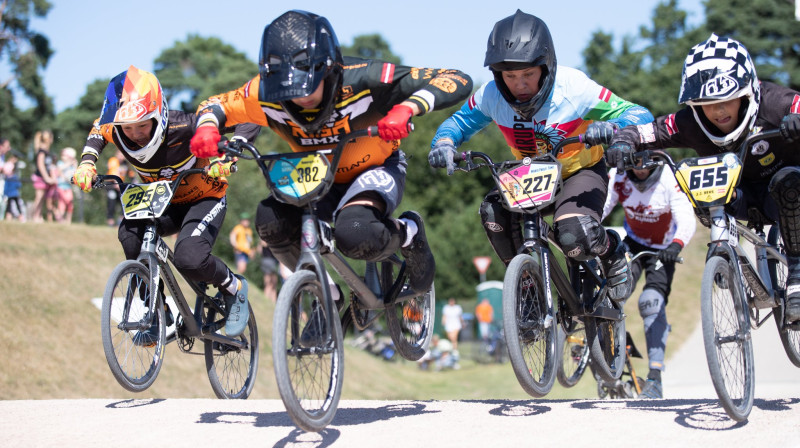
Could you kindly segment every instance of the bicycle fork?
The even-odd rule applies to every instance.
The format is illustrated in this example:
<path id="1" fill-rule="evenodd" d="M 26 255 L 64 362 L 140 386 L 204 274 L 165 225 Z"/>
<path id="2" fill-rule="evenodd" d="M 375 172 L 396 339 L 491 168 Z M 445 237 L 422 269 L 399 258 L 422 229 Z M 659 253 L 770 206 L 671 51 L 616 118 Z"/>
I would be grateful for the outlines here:
<path id="1" fill-rule="evenodd" d="M 338 319 L 338 313 L 334 312 L 335 304 L 332 297 L 328 275 L 324 262 L 320 254 L 323 247 L 332 253 L 334 249 L 332 230 L 328 224 L 318 219 L 312 210 L 305 210 L 302 215 L 301 234 L 301 251 L 295 271 L 308 268 L 317 274 L 323 294 L 323 299 L 326 304 L 326 316 L 327 322 L 333 322 L 334 317 Z M 325 326 L 326 340 L 331 340 L 331 325 Z M 342 296 L 339 300 L 345 300 Z"/>

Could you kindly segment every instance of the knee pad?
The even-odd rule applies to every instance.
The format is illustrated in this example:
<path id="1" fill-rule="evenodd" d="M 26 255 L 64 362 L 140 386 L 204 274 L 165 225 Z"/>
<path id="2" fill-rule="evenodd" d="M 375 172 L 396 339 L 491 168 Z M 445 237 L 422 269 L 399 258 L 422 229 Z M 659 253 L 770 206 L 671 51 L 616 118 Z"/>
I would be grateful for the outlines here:
<path id="1" fill-rule="evenodd" d="M 585 215 L 566 218 L 555 222 L 554 225 L 555 236 L 565 255 L 579 261 L 587 261 L 601 254 L 606 253 L 609 249 L 609 239 L 603 226 L 593 217 Z"/>
<path id="2" fill-rule="evenodd" d="M 663 295 L 657 290 L 648 288 L 643 290 L 639 298 L 638 306 L 640 315 L 645 321 L 649 317 L 657 315 L 665 305 L 665 300 Z"/>
<path id="3" fill-rule="evenodd" d="M 299 241 L 301 230 L 301 225 L 302 209 L 280 202 L 271 197 L 259 202 L 256 213 L 255 228 L 261 239 L 271 246 L 284 244 Z"/>
<path id="4" fill-rule="evenodd" d="M 173 261 L 175 268 L 192 280 L 199 281 L 211 281 L 217 273 L 216 258 L 211 255 L 212 247 L 207 239 L 200 237 L 189 237 L 178 241 L 174 249 L 174 257 Z"/>
<path id="5" fill-rule="evenodd" d="M 768 191 L 778 206 L 780 230 L 788 255 L 796 256 L 800 255 L 800 168 L 796 167 L 785 167 L 778 171 L 771 180 L 768 187 Z"/>
<path id="6" fill-rule="evenodd" d="M 403 241 L 405 232 L 397 227 L 393 220 L 383 217 L 381 213 L 373 207 L 358 205 L 352 205 L 342 208 L 337 214 L 335 222 L 334 234 L 337 247 L 344 255 L 350 258 L 369 261 L 379 261 L 388 257 L 399 249 Z"/>
<path id="7" fill-rule="evenodd" d="M 514 218 L 511 212 L 504 208 L 501 202 L 503 200 L 497 191 L 492 191 L 486 196 L 479 209 L 480 218 L 485 232 L 489 241 L 496 253 L 503 263 L 507 266 L 516 255 L 518 249 L 521 244 L 521 233 L 519 220 Z"/>

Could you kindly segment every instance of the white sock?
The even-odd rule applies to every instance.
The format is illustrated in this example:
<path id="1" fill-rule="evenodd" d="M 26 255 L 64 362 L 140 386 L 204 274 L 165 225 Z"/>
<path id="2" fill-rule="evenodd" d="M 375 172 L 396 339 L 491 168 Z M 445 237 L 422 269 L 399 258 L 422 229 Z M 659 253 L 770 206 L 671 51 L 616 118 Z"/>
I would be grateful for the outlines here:
<path id="1" fill-rule="evenodd" d="M 239 279 L 229 270 L 229 275 L 227 280 L 221 284 L 220 283 L 220 288 L 225 290 L 229 295 L 235 295 L 239 288 Z"/>
<path id="2" fill-rule="evenodd" d="M 406 227 L 406 238 L 401 247 L 408 247 L 412 242 L 414 238 L 418 232 L 418 227 L 415 221 L 405 218 L 401 218 L 400 221 L 404 223 Z"/>

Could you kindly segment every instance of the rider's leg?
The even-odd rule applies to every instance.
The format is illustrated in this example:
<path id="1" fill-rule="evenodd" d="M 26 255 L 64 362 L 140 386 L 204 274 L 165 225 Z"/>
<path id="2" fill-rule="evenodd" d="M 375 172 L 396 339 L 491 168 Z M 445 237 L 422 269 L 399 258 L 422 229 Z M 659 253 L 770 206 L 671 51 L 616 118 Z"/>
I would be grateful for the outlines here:
<path id="1" fill-rule="evenodd" d="M 257 232 L 262 240 L 267 243 L 277 260 L 292 271 L 296 269 L 300 254 L 300 243 L 302 210 L 297 207 L 280 202 L 271 195 L 258 204 L 256 213 L 255 226 Z"/>
<path id="2" fill-rule="evenodd" d="M 800 321 L 800 167 L 787 167 L 778 171 L 772 178 L 768 187 L 770 194 L 778 207 L 780 231 L 786 251 L 788 268 L 787 287 L 786 293 L 787 299 L 785 312 L 787 321 L 791 322 Z"/>
<path id="3" fill-rule="evenodd" d="M 520 215 L 512 213 L 503 207 L 502 203 L 503 199 L 496 189 L 492 189 L 485 197 L 479 208 L 482 224 L 491 245 L 502 262 L 507 266 L 518 253 L 518 249 L 522 242 L 522 238 L 520 226 Z"/>
<path id="4" fill-rule="evenodd" d="M 612 300 L 621 301 L 627 299 L 633 289 L 633 281 L 630 271 L 626 247 L 617 233 L 612 230 L 606 230 L 600 223 L 603 207 L 606 198 L 608 183 L 605 164 L 602 160 L 591 167 L 581 169 L 565 180 L 555 204 L 554 227 L 556 238 L 567 256 L 577 260 L 588 260 L 597 255 L 601 260 L 609 286 L 609 295 Z"/>

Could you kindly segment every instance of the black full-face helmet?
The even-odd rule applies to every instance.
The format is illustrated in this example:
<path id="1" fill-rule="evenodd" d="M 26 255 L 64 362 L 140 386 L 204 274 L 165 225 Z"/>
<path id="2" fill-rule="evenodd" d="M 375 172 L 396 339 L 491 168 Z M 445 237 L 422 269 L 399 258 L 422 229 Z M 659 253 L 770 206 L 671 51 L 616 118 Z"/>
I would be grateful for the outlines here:
<path id="1" fill-rule="evenodd" d="M 528 120 L 542 107 L 551 95 L 555 81 L 557 64 L 553 41 L 547 25 L 537 17 L 517 10 L 515 14 L 496 22 L 488 40 L 484 66 L 488 66 L 493 73 L 497 85 L 503 97 L 523 119 Z M 539 92 L 528 101 L 520 102 L 513 96 L 503 80 L 501 72 L 505 70 L 518 70 L 541 65 L 542 73 L 539 83 Z"/>
<path id="2" fill-rule="evenodd" d="M 731 149 L 749 132 L 755 122 L 760 102 L 760 85 L 753 62 L 746 48 L 739 42 L 730 38 L 720 37 L 712 33 L 709 39 L 693 47 L 686 58 L 683 70 L 679 102 L 690 106 L 696 120 L 707 137 L 715 144 L 724 150 Z M 731 100 L 736 98 L 742 98 L 738 119 L 738 126 L 732 132 L 722 135 L 706 117 L 702 110 L 702 106 Z"/>
<path id="3" fill-rule="evenodd" d="M 648 176 L 643 179 L 638 178 L 632 170 L 627 170 L 626 173 L 628 178 L 637 190 L 641 192 L 645 192 L 658 182 L 661 176 L 663 169 L 663 165 L 659 165 L 654 168 L 649 170 Z"/>
<path id="4" fill-rule="evenodd" d="M 259 101 L 279 103 L 287 112 L 295 123 L 308 133 L 316 133 L 329 118 L 334 107 L 336 94 L 341 86 L 343 59 L 337 38 L 329 21 L 325 18 L 306 11 L 294 10 L 285 13 L 266 26 L 263 34 L 259 60 L 260 72 Z M 301 108 L 290 101 L 313 93 L 324 80 L 323 100 L 315 114 L 301 113 Z"/>

